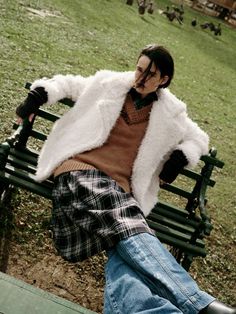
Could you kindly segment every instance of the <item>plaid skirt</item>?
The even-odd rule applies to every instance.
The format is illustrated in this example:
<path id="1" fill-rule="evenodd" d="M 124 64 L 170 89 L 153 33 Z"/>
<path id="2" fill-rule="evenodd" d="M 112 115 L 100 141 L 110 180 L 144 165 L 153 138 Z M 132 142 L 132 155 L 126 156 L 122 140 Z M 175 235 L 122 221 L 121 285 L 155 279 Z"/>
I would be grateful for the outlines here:
<path id="1" fill-rule="evenodd" d="M 95 169 L 90 170 L 81 170 L 64 173 L 55 178 L 55 184 L 53 190 L 52 228 L 55 246 L 59 253 L 63 258 L 72 262 L 81 261 L 104 250 L 111 248 L 121 240 L 138 233 L 147 232 L 153 234 L 147 223 L 137 202 L 130 193 L 126 193 L 115 181 L 104 173 Z"/>

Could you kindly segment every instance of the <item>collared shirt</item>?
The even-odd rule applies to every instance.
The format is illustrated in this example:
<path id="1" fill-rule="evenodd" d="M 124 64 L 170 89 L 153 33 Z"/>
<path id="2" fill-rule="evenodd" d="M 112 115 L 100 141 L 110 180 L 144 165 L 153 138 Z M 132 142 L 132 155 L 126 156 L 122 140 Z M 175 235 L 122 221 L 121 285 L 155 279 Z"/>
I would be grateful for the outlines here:
<path id="1" fill-rule="evenodd" d="M 149 93 L 146 97 L 142 98 L 142 95 L 135 90 L 136 89 L 132 87 L 129 92 L 129 93 L 131 96 L 135 106 L 136 110 L 139 110 L 144 107 L 149 105 L 155 101 L 158 100 L 158 97 L 156 92 Z"/>

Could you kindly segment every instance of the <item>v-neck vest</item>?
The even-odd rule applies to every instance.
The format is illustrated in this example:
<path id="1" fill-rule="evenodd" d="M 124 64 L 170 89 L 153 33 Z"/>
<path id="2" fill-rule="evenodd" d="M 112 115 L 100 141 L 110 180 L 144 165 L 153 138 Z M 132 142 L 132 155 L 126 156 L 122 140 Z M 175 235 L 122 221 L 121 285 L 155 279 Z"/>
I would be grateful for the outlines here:
<path id="1" fill-rule="evenodd" d="M 146 106 L 138 110 L 136 110 L 131 96 L 128 94 L 124 103 L 121 113 L 114 126 L 106 142 L 100 147 L 79 154 L 63 162 L 54 172 L 54 176 L 58 176 L 62 173 L 79 170 L 88 169 L 98 169 L 111 177 L 127 192 L 131 192 L 130 179 L 132 172 L 133 164 L 138 152 L 139 147 L 145 134 L 149 119 L 149 115 L 152 107 L 152 104 Z"/>

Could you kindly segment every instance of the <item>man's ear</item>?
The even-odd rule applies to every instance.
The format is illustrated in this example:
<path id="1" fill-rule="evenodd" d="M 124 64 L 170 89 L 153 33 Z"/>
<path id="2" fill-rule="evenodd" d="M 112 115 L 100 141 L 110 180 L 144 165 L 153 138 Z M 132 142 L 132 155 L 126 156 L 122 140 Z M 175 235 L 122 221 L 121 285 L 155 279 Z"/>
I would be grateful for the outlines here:
<path id="1" fill-rule="evenodd" d="M 169 79 L 169 76 L 165 75 L 162 79 L 161 77 L 161 81 L 160 85 L 164 85 Z"/>

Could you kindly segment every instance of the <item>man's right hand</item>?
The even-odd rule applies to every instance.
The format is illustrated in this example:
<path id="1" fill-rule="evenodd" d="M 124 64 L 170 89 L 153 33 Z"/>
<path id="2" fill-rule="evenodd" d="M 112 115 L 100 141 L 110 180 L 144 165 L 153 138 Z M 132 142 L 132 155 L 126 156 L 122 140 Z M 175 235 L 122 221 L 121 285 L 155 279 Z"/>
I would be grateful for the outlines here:
<path id="1" fill-rule="evenodd" d="M 18 115 L 17 118 L 16 123 L 19 125 L 23 124 L 23 120 L 25 120 L 20 117 Z M 32 121 L 35 115 L 33 112 L 28 118 L 29 122 L 33 122 Z"/>
<path id="2" fill-rule="evenodd" d="M 22 123 L 23 119 L 28 118 L 30 122 L 31 121 L 38 110 L 40 106 L 47 102 L 48 98 L 48 95 L 44 88 L 45 87 L 38 87 L 33 90 L 31 90 L 26 98 L 16 109 L 16 113 L 18 117 L 17 121 L 20 125 Z"/>

